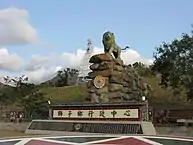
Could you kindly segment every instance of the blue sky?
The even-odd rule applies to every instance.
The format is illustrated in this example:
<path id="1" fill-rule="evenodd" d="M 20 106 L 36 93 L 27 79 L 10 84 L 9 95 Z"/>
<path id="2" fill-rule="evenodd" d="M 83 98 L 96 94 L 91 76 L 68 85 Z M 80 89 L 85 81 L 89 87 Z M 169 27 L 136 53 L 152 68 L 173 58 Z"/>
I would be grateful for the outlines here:
<path id="1" fill-rule="evenodd" d="M 117 1 L 107 0 L 99 0 L 95 1 L 83 0 L 80 1 L 76 0 L 64 1 L 66 0 L 51 1 L 53 0 L 48 1 L 16 0 L 2 0 L 0 5 L 1 9 L 11 7 L 21 8 L 28 10 L 31 25 L 37 29 L 39 38 L 48 42 L 50 46 L 48 50 L 42 49 L 42 47 L 46 47 L 48 46 L 28 46 L 10 47 L 10 49 L 19 53 L 21 55 L 25 57 L 30 48 L 31 53 L 46 55 L 46 53 L 52 52 L 59 53 L 65 51 L 71 52 L 76 51 L 76 49 L 85 47 L 86 39 L 91 38 L 96 46 L 101 46 L 101 36 L 104 31 L 109 30 L 113 31 L 116 36 L 118 44 L 122 46 L 129 45 L 137 50 L 144 56 L 151 57 L 155 46 L 160 44 L 163 41 L 169 41 L 180 36 L 183 31 L 189 33 L 191 29 L 190 25 L 193 21 L 192 15 L 193 13 L 193 0 L 177 0 L 173 1 L 159 0 L 150 0 L 146 1 L 136 0 L 121 0 Z"/>
<path id="2" fill-rule="evenodd" d="M 37 31 L 39 40 L 46 41 L 46 45 L 34 45 L 34 44 L 11 46 L 4 46 L 11 52 L 17 53 L 21 57 L 26 60 L 30 60 L 32 55 L 41 55 L 45 56 L 53 53 L 55 54 L 59 54 L 63 52 L 76 52 L 77 49 L 84 48 L 86 44 L 86 39 L 91 38 L 95 46 L 102 47 L 101 40 L 101 36 L 105 31 L 109 30 L 115 33 L 116 39 L 118 44 L 123 47 L 128 45 L 145 57 L 151 57 L 155 47 L 159 45 L 164 41 L 170 41 L 175 38 L 179 38 L 183 32 L 190 33 L 191 29 L 191 23 L 193 23 L 193 0 L 166 0 L 149 0 L 145 1 L 139 0 L 121 0 L 117 1 L 109 0 L 98 0 L 94 1 L 84 0 L 62 0 L 54 1 L 52 0 L 48 1 L 40 0 L 42 1 L 30 0 L 1 0 L 0 9 L 3 9 L 13 7 L 20 9 L 26 9 L 29 14 L 29 22 Z"/>

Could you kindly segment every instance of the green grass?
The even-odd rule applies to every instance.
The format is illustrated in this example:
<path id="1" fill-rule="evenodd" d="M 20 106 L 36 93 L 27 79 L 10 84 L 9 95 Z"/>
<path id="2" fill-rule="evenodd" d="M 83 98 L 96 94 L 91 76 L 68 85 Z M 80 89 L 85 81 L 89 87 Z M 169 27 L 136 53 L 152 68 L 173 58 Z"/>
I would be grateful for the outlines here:
<path id="1" fill-rule="evenodd" d="M 170 89 L 172 88 L 168 88 L 166 89 L 162 88 L 159 84 L 160 82 L 160 78 L 158 77 L 154 77 L 150 78 L 143 78 L 144 82 L 148 83 L 147 84 L 151 85 L 152 89 L 153 89 L 152 94 L 150 99 L 151 99 L 155 102 L 161 103 L 168 102 L 176 102 L 185 103 L 186 101 L 186 97 L 184 93 L 183 92 L 180 94 L 176 95 L 176 94 L 174 95 L 172 90 Z"/>
<path id="2" fill-rule="evenodd" d="M 87 91 L 86 86 L 68 86 L 66 87 L 46 87 L 41 89 L 41 92 L 45 93 L 47 98 L 51 100 L 54 103 L 60 103 L 77 102 L 81 102 L 85 100 L 86 93 Z"/>

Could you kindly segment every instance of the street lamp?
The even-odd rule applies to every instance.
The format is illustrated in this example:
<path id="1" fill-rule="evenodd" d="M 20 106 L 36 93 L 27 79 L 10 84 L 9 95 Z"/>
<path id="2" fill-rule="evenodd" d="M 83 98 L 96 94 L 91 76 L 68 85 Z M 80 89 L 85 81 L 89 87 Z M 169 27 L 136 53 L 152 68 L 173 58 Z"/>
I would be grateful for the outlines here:
<path id="1" fill-rule="evenodd" d="M 51 101 L 49 100 L 48 99 L 48 104 L 51 105 Z"/>
<path id="2" fill-rule="evenodd" d="M 142 101 L 145 101 L 146 99 L 146 97 L 144 96 L 142 96 Z"/>
<path id="3" fill-rule="evenodd" d="M 52 109 L 50 108 L 51 102 L 50 100 L 46 101 L 48 102 L 49 109 L 48 107 L 49 111 L 49 119 L 53 118 L 52 117 Z"/>
<path id="4" fill-rule="evenodd" d="M 149 108 L 148 101 L 145 96 L 142 96 L 142 101 L 145 102 L 146 108 L 146 120 L 149 120 Z"/>

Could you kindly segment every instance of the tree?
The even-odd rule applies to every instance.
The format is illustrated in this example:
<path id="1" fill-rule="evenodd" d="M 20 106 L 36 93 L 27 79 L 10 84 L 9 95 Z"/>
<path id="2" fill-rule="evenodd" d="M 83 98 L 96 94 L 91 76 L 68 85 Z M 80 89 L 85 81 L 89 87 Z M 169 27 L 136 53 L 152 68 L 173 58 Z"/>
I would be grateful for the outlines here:
<path id="1" fill-rule="evenodd" d="M 192 101 L 193 97 L 193 38 L 187 34 L 182 34 L 182 36 L 180 39 L 176 39 L 174 40 L 170 43 L 166 43 L 164 42 L 163 44 L 156 48 L 156 52 L 154 54 L 154 58 L 155 60 L 152 67 L 152 72 L 156 72 L 161 74 L 161 85 L 162 85 L 167 88 L 167 87 L 171 87 L 174 91 L 183 89 L 186 89 L 187 93 L 187 99 Z"/>
<path id="2" fill-rule="evenodd" d="M 152 76 L 152 72 L 150 66 L 148 66 L 141 62 L 136 62 L 132 64 L 132 67 L 137 71 L 140 76 L 145 77 L 151 77 Z"/>
<path id="3" fill-rule="evenodd" d="M 27 112 L 28 119 L 29 118 L 41 118 L 43 117 L 42 112 L 45 112 L 43 111 L 49 108 L 47 108 L 48 104 L 46 98 L 43 96 L 45 95 L 39 92 L 31 92 L 30 94 L 22 98 L 22 104 L 21 102 L 22 107 L 24 107 L 26 112 Z"/>
<path id="4" fill-rule="evenodd" d="M 0 92 L 0 107 L 4 106 L 5 105 L 10 101 L 9 96 L 7 96 L 4 92 Z"/>
<path id="5" fill-rule="evenodd" d="M 74 75 L 78 73 L 78 70 L 74 69 L 66 68 L 66 69 L 58 71 L 58 75 L 60 78 L 57 85 L 58 87 L 67 86 L 68 84 L 68 80 L 72 78 Z"/>
<path id="6" fill-rule="evenodd" d="M 141 62 L 136 62 L 131 65 L 135 68 L 141 68 L 145 67 L 145 64 Z"/>
<path id="7" fill-rule="evenodd" d="M 14 87 L 13 87 L 16 93 L 17 91 L 18 95 L 17 100 L 15 100 L 18 104 L 18 105 L 24 109 L 28 118 L 36 118 L 41 116 L 41 111 L 47 108 L 47 101 L 43 94 L 41 93 L 40 92 L 38 86 L 35 85 L 31 83 L 28 83 L 28 77 L 24 76 L 12 78 L 8 77 L 4 77 L 4 79 L 7 83 L 11 83 Z"/>

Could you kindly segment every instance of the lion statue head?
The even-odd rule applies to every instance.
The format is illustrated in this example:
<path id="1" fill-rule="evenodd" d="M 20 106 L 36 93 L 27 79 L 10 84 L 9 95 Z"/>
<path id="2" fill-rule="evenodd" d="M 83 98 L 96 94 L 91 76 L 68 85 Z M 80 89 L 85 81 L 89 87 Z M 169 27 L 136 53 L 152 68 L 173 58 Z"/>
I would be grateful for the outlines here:
<path id="1" fill-rule="evenodd" d="M 115 44 L 115 38 L 114 33 L 113 33 L 109 31 L 108 31 L 103 34 L 103 38 L 102 41 L 104 46 L 108 47 L 109 45 L 109 47 Z"/>

